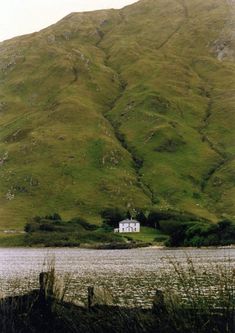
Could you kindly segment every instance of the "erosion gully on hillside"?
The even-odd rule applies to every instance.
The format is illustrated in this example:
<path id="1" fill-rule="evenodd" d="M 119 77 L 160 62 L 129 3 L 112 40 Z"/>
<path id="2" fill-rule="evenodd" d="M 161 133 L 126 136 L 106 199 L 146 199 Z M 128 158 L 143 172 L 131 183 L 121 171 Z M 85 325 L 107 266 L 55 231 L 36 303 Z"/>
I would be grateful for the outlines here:
<path id="1" fill-rule="evenodd" d="M 96 29 L 99 36 L 100 36 L 100 40 L 96 43 L 96 47 L 100 49 L 104 54 L 104 65 L 111 69 L 115 73 L 117 78 L 118 78 L 120 91 L 118 95 L 115 97 L 110 106 L 110 109 L 106 112 L 104 114 L 105 119 L 107 120 L 113 129 L 113 133 L 114 133 L 116 138 L 124 149 L 125 149 L 130 156 L 133 162 L 134 169 L 136 173 L 136 178 L 139 186 L 151 199 L 152 205 L 154 202 L 154 196 L 152 191 L 150 187 L 142 182 L 141 175 L 141 167 L 142 163 L 139 158 L 136 157 L 127 142 L 124 135 L 120 131 L 117 125 L 112 120 L 109 115 L 116 106 L 125 93 L 128 85 L 128 83 L 124 81 L 120 74 L 114 68 L 110 66 L 109 61 L 109 55 L 103 47 L 102 49 L 101 44 L 106 34 L 101 30 L 102 26 Z M 121 15 L 120 16 L 121 19 L 119 25 L 123 22 L 125 16 Z"/>
<path id="2" fill-rule="evenodd" d="M 71 14 L 54 25 L 40 32 L 1 43 L 0 48 L 1 56 L 0 60 L 1 74 L 0 116 L 1 213 L 4 218 L 2 228 L 23 228 L 26 219 L 38 215 L 43 216 L 57 211 L 69 219 L 79 214 L 97 223 L 100 219 L 99 211 L 111 205 L 126 209 L 167 209 L 188 212 L 216 222 L 225 214 L 229 217 L 234 216 L 234 179 L 233 175 L 234 151 L 233 81 L 234 65 L 234 1 L 167 0 L 167 6 L 165 1 L 142 0 L 123 9 Z"/>

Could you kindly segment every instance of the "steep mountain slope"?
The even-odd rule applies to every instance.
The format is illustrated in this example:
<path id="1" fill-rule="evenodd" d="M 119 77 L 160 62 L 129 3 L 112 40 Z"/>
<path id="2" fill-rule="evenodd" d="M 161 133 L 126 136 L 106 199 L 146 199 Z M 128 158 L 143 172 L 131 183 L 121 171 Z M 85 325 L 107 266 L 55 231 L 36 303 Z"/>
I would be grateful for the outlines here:
<path id="1" fill-rule="evenodd" d="M 26 218 L 58 211 L 66 218 L 81 215 L 97 220 L 100 209 L 111 205 L 130 209 L 151 207 L 181 209 L 215 220 L 222 215 L 235 216 L 235 186 L 234 162 L 235 142 L 234 92 L 235 88 L 234 2 L 222 0 L 143 0 L 124 9 L 71 14 L 56 24 L 37 33 L 13 39 L 0 44 L 0 202 L 1 228 L 23 226 Z"/>

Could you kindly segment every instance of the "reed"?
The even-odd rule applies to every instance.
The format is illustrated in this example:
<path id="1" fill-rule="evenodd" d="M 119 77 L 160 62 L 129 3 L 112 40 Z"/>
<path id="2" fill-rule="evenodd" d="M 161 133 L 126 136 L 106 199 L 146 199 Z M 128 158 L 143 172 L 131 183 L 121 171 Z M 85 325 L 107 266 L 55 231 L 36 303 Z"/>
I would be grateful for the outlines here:
<path id="1" fill-rule="evenodd" d="M 186 263 L 179 262 L 174 258 L 166 258 L 167 266 L 172 268 L 170 275 L 168 270 L 163 276 L 162 283 L 162 289 L 164 293 L 166 310 L 169 326 L 174 327 L 175 332 L 194 332 L 198 333 L 221 332 L 235 333 L 235 269 L 230 258 L 225 258 L 223 264 L 216 264 L 210 263 L 203 265 L 193 262 L 191 258 L 187 257 Z"/>
<path id="2" fill-rule="evenodd" d="M 50 259 L 45 266 L 46 270 L 40 276 L 40 290 L 30 292 L 26 295 L 15 297 L 1 298 L 0 303 L 0 333 L 19 333 L 23 332 L 30 333 L 112 333 L 199 333 L 235 333 L 234 321 L 235 313 L 235 271 L 234 266 L 230 258 L 225 258 L 223 264 L 214 264 L 200 265 L 189 257 L 182 263 L 172 257 L 163 259 L 165 267 L 162 274 L 161 290 L 157 290 L 152 309 L 120 307 L 113 304 L 99 303 L 87 308 L 76 305 L 66 299 L 67 290 L 71 287 L 71 275 L 63 278 L 57 276 L 54 259 Z M 18 287 L 16 283 L 16 291 Z"/>

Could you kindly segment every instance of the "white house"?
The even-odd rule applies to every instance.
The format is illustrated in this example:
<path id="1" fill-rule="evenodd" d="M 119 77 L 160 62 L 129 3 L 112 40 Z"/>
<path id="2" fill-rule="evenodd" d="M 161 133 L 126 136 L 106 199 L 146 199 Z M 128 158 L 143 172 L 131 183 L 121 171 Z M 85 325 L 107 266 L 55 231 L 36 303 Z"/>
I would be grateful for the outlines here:
<path id="1" fill-rule="evenodd" d="M 140 222 L 136 221 L 138 220 L 129 219 L 125 219 L 127 220 L 120 221 L 119 224 L 119 228 L 114 229 L 114 232 L 124 233 L 139 232 L 140 232 Z"/>

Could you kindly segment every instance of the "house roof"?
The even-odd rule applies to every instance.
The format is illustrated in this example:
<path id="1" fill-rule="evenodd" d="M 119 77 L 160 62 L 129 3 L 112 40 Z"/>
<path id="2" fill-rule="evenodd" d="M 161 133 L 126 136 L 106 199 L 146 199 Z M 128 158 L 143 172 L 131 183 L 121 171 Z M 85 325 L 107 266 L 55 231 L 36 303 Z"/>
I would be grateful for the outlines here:
<path id="1" fill-rule="evenodd" d="M 141 223 L 139 221 L 131 219 L 126 219 L 121 221 L 120 220 L 119 224 L 124 223 Z"/>

